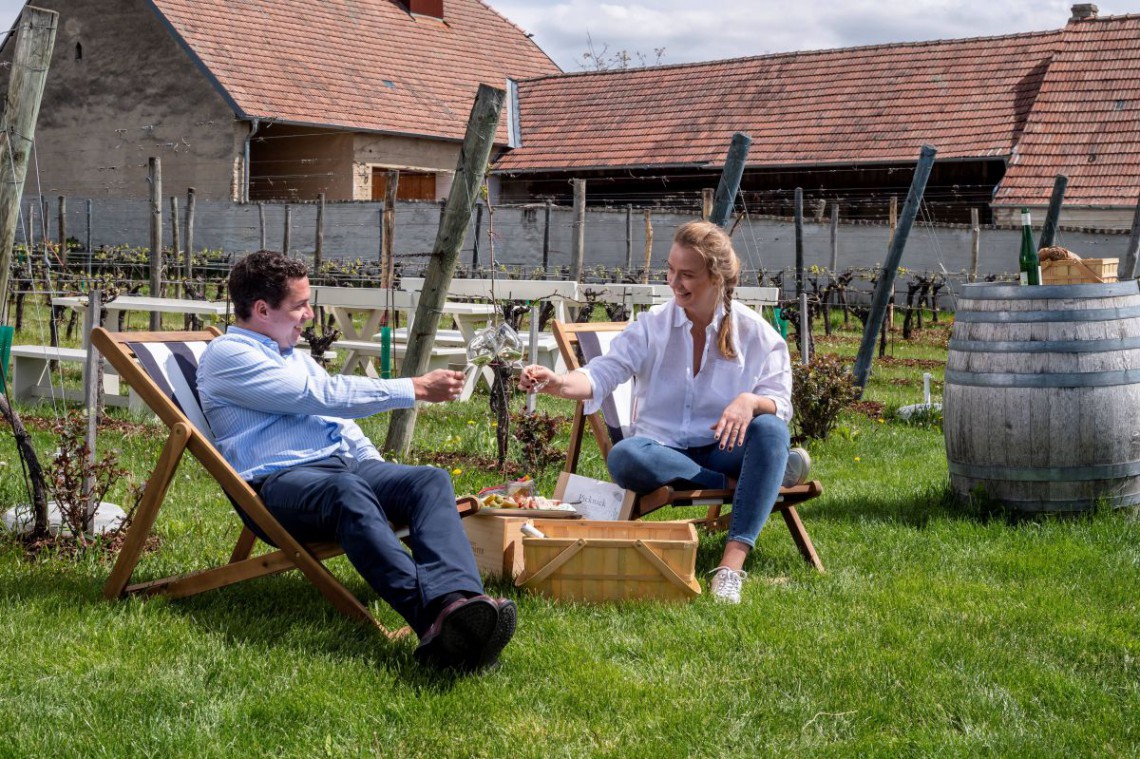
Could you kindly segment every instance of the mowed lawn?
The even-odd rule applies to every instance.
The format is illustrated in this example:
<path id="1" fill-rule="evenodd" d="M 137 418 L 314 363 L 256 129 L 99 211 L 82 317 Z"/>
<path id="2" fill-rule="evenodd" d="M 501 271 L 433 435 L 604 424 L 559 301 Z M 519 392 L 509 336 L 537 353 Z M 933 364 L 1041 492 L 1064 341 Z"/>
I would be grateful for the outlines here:
<path id="1" fill-rule="evenodd" d="M 1105 510 L 1078 518 L 1013 519 L 951 500 L 941 429 L 898 421 L 892 409 L 921 400 L 923 371 L 932 372 L 938 399 L 947 333 L 946 317 L 908 344 L 895 334 L 866 394 L 861 410 L 845 412 L 829 440 L 808 444 L 825 494 L 799 510 L 828 572 L 819 575 L 802 562 L 778 516 L 763 530 L 740 607 L 717 605 L 706 594 L 687 604 L 584 605 L 533 598 L 500 581 L 490 587 L 520 604 L 520 628 L 498 671 L 479 677 L 440 677 L 414 664 L 411 641 L 389 642 L 337 613 L 295 572 L 188 599 L 105 601 L 100 591 L 110 569 L 107 559 L 43 556 L 30 563 L 10 538 L 0 544 L 0 757 L 424 757 L 1133 756 L 1140 755 L 1140 533 L 1134 512 Z M 143 580 L 226 561 L 240 525 L 200 466 L 185 462 L 157 522 L 159 549 L 143 558 L 137 574 Z M 431 407 L 420 414 L 412 460 L 448 461 L 458 492 L 471 492 L 502 478 L 477 464 L 496 453 L 487 394 L 465 404 Z M 165 431 L 150 421 L 117 415 L 136 423 L 108 426 L 100 439 L 142 480 L 156 457 Z M 0 504 L 25 500 L 10 431 L 0 434 Z M 390 625 L 398 622 L 340 558 L 332 567 Z M 696 568 L 705 589 L 724 537 L 703 534 Z M 845 330 L 816 344 L 851 361 L 859 334 Z M 587 444 L 582 473 L 605 476 L 597 452 Z M 536 474 L 541 492 L 551 493 L 558 464 Z M 572 406 L 543 397 L 538 408 L 567 416 Z M 384 440 L 385 418 L 365 423 L 374 440 Z M 23 412 L 51 421 L 50 405 Z M 53 448 L 49 433 L 36 431 L 41 450 Z M 693 511 L 665 511 L 658 518 L 691 517 Z M 120 484 L 110 500 L 128 497 Z"/>

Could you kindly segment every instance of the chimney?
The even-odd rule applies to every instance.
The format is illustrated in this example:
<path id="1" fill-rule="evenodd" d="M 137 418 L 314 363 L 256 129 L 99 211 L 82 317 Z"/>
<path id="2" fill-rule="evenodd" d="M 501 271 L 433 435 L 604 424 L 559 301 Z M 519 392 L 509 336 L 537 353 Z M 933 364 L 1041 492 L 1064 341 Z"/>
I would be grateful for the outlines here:
<path id="1" fill-rule="evenodd" d="M 1076 22 L 1086 20 L 1096 19 L 1098 15 L 1098 7 L 1094 4 L 1074 4 L 1071 9 L 1072 14 L 1070 22 Z"/>
<path id="2" fill-rule="evenodd" d="M 407 0 L 409 12 L 413 14 L 432 17 L 439 19 L 443 19 L 444 15 L 443 10 L 443 0 Z"/>

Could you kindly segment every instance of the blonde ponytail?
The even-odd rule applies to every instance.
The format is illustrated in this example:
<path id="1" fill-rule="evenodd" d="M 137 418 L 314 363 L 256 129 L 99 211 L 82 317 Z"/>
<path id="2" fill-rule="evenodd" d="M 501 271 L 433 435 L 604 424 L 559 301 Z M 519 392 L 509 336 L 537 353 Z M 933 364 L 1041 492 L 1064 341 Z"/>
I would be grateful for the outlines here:
<path id="1" fill-rule="evenodd" d="M 735 359 L 737 355 L 733 337 L 732 303 L 734 290 L 739 281 L 740 263 L 732 245 L 731 237 L 720 227 L 710 222 L 694 221 L 681 226 L 674 235 L 674 243 L 696 251 L 704 259 L 710 278 L 720 288 L 725 314 L 718 331 L 717 345 L 722 356 L 728 359 Z"/>

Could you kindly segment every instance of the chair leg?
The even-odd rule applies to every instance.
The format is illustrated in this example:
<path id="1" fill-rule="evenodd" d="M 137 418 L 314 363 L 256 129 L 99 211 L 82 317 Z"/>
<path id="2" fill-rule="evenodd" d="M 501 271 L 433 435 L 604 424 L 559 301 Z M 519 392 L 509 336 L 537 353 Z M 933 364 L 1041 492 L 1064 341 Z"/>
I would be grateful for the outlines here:
<path id="1" fill-rule="evenodd" d="M 256 535 L 247 527 L 243 527 L 242 531 L 231 554 L 230 563 L 234 563 L 243 561 L 249 558 L 257 539 Z"/>
<path id="2" fill-rule="evenodd" d="M 780 510 L 793 539 L 805 560 L 821 573 L 826 571 L 815 550 L 811 540 L 794 506 L 786 506 Z"/>
<path id="3" fill-rule="evenodd" d="M 121 597 L 136 566 L 183 453 L 190 439 L 190 427 L 180 423 L 173 426 L 149 480 L 139 505 L 135 513 L 125 541 L 103 591 L 105 597 L 111 599 Z"/>

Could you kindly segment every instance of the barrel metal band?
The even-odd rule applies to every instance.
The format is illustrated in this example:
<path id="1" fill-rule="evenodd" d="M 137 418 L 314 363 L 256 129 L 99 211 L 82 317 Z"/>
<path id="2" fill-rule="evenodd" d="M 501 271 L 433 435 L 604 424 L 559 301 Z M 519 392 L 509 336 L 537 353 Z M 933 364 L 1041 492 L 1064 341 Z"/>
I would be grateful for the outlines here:
<path id="1" fill-rule="evenodd" d="M 1027 482 L 1068 482 L 1121 479 L 1140 475 L 1140 460 L 1116 464 L 1094 465 L 1071 467 L 1019 467 L 991 466 L 953 462 L 949 462 L 949 472 L 953 475 L 969 477 L 973 479 L 1018 481 Z"/>
<path id="2" fill-rule="evenodd" d="M 959 299 L 1004 300 L 1069 299 L 1074 298 L 1087 299 L 1136 295 L 1140 292 L 1135 281 L 1111 283 L 1092 283 L 1065 285 L 1023 286 L 1016 284 L 973 283 L 962 285 Z"/>
<path id="3" fill-rule="evenodd" d="M 1029 353 L 1057 352 L 1062 353 L 1080 353 L 1111 352 L 1121 350 L 1140 349 L 1140 336 L 1125 338 L 1085 340 L 1045 341 L 988 341 L 951 339 L 948 346 L 950 351 L 974 352 Z"/>
<path id="4" fill-rule="evenodd" d="M 1136 307 L 1072 310 L 1016 311 L 980 311 L 964 310 L 961 301 L 955 316 L 955 322 L 978 323 L 1022 323 L 1112 321 L 1134 318 L 1140 316 L 1140 307 Z"/>
<path id="5" fill-rule="evenodd" d="M 944 377 L 944 385 L 1016 388 L 1072 388 L 1105 387 L 1134 384 L 1140 383 L 1140 369 L 1117 371 L 1074 373 L 983 373 L 946 369 Z"/>

